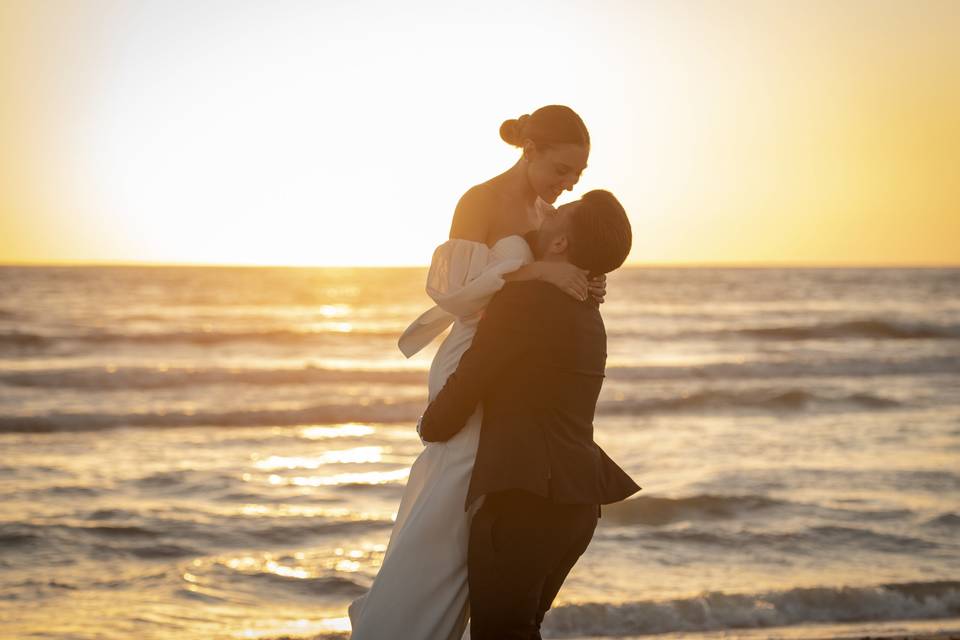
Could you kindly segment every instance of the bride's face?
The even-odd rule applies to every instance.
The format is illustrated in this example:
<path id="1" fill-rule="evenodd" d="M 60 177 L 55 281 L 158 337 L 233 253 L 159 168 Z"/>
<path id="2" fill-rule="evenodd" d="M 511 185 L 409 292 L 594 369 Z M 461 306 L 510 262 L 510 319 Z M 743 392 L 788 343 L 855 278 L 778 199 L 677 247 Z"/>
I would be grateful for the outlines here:
<path id="1" fill-rule="evenodd" d="M 539 150 L 531 141 L 524 151 L 528 161 L 528 180 L 539 197 L 548 203 L 554 203 L 563 191 L 569 191 L 576 185 L 582 172 L 586 167 L 589 152 L 588 148 L 573 144 L 558 144 Z"/>

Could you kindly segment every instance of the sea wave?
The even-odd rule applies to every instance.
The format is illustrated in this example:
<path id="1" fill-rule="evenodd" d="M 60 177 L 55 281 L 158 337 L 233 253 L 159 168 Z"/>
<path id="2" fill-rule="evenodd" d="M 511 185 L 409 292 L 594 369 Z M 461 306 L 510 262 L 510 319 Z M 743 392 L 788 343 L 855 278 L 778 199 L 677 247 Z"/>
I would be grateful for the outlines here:
<path id="1" fill-rule="evenodd" d="M 156 557 L 180 555 L 202 555 L 212 549 L 302 544 L 317 536 L 352 536 L 391 527 L 394 522 L 384 519 L 361 519 L 341 520 L 317 516 L 291 516 L 279 518 L 252 518 L 241 515 L 222 517 L 217 526 L 211 526 L 206 515 L 198 513 L 195 517 L 156 516 L 144 515 L 133 521 L 116 522 L 100 521 L 95 524 L 84 520 L 66 521 L 53 523 L 21 522 L 0 523 L 0 555 L 6 550 L 17 551 L 25 549 L 37 551 L 48 545 L 72 554 L 101 555 L 134 555 L 140 557 Z M 30 563 L 30 558 L 17 559 Z"/>
<path id="2" fill-rule="evenodd" d="M 882 532 L 862 527 L 850 527 L 834 525 L 823 525 L 802 528 L 792 531 L 758 531 L 742 527 L 736 530 L 718 527 L 706 528 L 695 526 L 679 528 L 627 531 L 607 536 L 618 539 L 634 539 L 675 544 L 708 546 L 733 550 L 742 549 L 769 549 L 785 554 L 812 555 L 822 553 L 824 549 L 848 549 L 852 552 L 871 551 L 894 554 L 932 550 L 941 547 L 939 543 L 919 537 Z"/>
<path id="3" fill-rule="evenodd" d="M 101 347 L 122 344 L 157 346 L 177 345 L 210 346 L 234 343 L 258 343 L 288 345 L 303 345 L 326 344 L 333 340 L 384 338 L 396 339 L 401 330 L 392 329 L 386 330 L 355 328 L 344 330 L 335 328 L 327 331 L 303 331 L 284 329 L 253 331 L 182 331 L 160 332 L 84 332 L 49 335 L 19 331 L 0 333 L 0 350 L 39 350 L 59 344 L 71 344 Z"/>
<path id="4" fill-rule="evenodd" d="M 742 390 L 708 389 L 695 392 L 684 396 L 602 403 L 598 408 L 602 414 L 627 414 L 732 409 L 745 409 L 783 411 L 797 411 L 811 408 L 856 409 L 867 409 L 874 410 L 894 408 L 902 406 L 899 401 L 869 393 L 850 393 L 834 395 L 819 394 L 804 389 L 791 388 L 787 389 L 758 389 Z"/>
<path id="5" fill-rule="evenodd" d="M 22 432 L 41 433 L 64 431 L 93 431 L 124 427 L 178 427 L 201 426 L 225 427 L 254 426 L 291 426 L 353 422 L 392 423 L 414 421 L 423 409 L 423 402 L 375 402 L 367 404 L 326 404 L 286 410 L 264 409 L 254 409 L 223 412 L 190 412 L 180 411 L 115 414 L 105 413 L 51 413 L 43 415 L 17 416 L 0 416 L 0 433 Z"/>
<path id="6" fill-rule="evenodd" d="M 798 340 L 853 338 L 888 339 L 960 339 L 960 325 L 950 324 L 936 324 L 925 322 L 892 321 L 883 319 L 869 318 L 839 322 L 827 322 L 804 325 L 792 325 L 738 329 L 731 332 L 740 335 L 765 339 Z"/>
<path id="7" fill-rule="evenodd" d="M 205 550 L 185 545 L 161 543 L 159 544 L 139 545 L 135 545 L 120 549 L 123 553 L 134 556 L 141 559 L 153 560 L 158 559 L 172 559 L 184 557 L 196 557 L 206 554 Z M 109 550 L 117 550 L 117 547 L 110 546 Z"/>
<path id="8" fill-rule="evenodd" d="M 662 525 L 677 521 L 705 518 L 731 518 L 746 512 L 764 510 L 777 507 L 788 506 L 789 502 L 754 494 L 737 495 L 697 494 L 697 495 L 673 498 L 669 497 L 643 496 L 605 506 L 603 510 L 602 524 L 622 525 Z"/>
<path id="9" fill-rule="evenodd" d="M 275 386 L 322 384 L 365 384 L 426 385 L 427 373 L 425 369 L 387 369 L 331 368 L 309 365 L 303 367 L 267 368 L 171 366 L 86 366 L 0 371 L 0 385 L 23 388 L 112 390 L 119 389 L 166 389 L 221 385 Z M 960 374 L 960 358 L 948 356 L 932 356 L 898 360 L 881 360 L 869 358 L 856 358 L 814 362 L 794 361 L 756 361 L 670 366 L 609 366 L 605 372 L 609 380 L 741 380 L 782 377 L 845 377 L 950 374 Z"/>
<path id="10" fill-rule="evenodd" d="M 301 368 L 270 369 L 213 367 L 209 368 L 169 367 L 108 367 L 104 366 L 4 372 L 0 372 L 0 384 L 19 387 L 64 389 L 150 389 L 192 387 L 207 385 L 236 384 L 264 386 L 328 383 L 387 384 L 413 384 L 426 385 L 427 371 L 413 369 L 391 370 L 336 369 L 309 366 Z"/>
<path id="11" fill-rule="evenodd" d="M 337 597 L 356 597 L 366 592 L 368 588 L 343 576 L 325 575 L 310 577 L 299 577 L 285 576 L 270 572 L 259 572 L 253 573 L 242 571 L 233 571 L 229 579 L 231 584 L 239 582 L 247 582 L 259 588 L 267 589 L 273 592 L 279 589 L 288 591 L 299 595 Z"/>
<path id="12" fill-rule="evenodd" d="M 946 528 L 960 528 L 960 514 L 950 512 L 946 512 L 930 519 L 924 523 L 927 526 L 937 528 L 941 527 Z"/>
<path id="13" fill-rule="evenodd" d="M 65 413 L 53 412 L 41 415 L 0 416 L 0 433 L 24 432 L 91 431 L 123 427 L 190 427 L 293 426 L 350 422 L 399 423 L 415 421 L 424 409 L 425 400 L 392 401 L 388 399 L 347 404 L 334 403 L 313 405 L 290 409 L 265 409 L 256 407 L 231 411 L 162 411 L 127 413 Z M 845 410 L 883 410 L 903 406 L 898 401 L 870 393 L 853 393 L 834 395 L 818 394 L 801 388 L 739 390 L 709 389 L 674 397 L 601 401 L 596 409 L 599 415 L 637 415 L 663 413 L 731 410 L 788 412 L 812 409 Z"/>
<path id="14" fill-rule="evenodd" d="M 960 339 L 960 324 L 927 320 L 899 320 L 869 317 L 834 321 L 803 322 L 763 325 L 745 316 L 741 317 L 736 325 L 715 327 L 716 318 L 706 310 L 694 317 L 683 313 L 676 319 L 683 324 L 664 326 L 661 321 L 646 325 L 635 316 L 625 317 L 614 316 L 607 319 L 607 334 L 609 339 L 634 338 L 678 341 L 691 340 L 731 340 L 747 338 L 754 339 L 791 341 L 861 339 L 890 340 L 934 339 L 951 340 Z"/>
<path id="15" fill-rule="evenodd" d="M 42 349 L 52 344 L 54 340 L 45 336 L 32 333 L 17 331 L 11 331 L 9 332 L 0 332 L 0 352 L 5 352 L 34 351 Z"/>
<path id="16" fill-rule="evenodd" d="M 119 346 L 156 348 L 179 346 L 201 348 L 240 344 L 283 347 L 296 346 L 312 347 L 333 344 L 350 344 L 360 341 L 381 341 L 386 349 L 396 340 L 403 328 L 355 325 L 343 326 L 334 324 L 321 329 L 274 328 L 257 330 L 241 329 L 199 329 L 140 331 L 107 331 L 78 327 L 71 331 L 56 333 L 46 333 L 29 330 L 28 326 L 0 332 L 0 354 L 26 356 L 52 352 L 93 351 Z M 891 340 L 960 340 L 960 325 L 918 321 L 914 322 L 868 318 L 836 322 L 735 327 L 718 330 L 682 330 L 665 335 L 660 332 L 629 328 L 622 329 L 611 319 L 608 335 L 611 341 L 635 338 L 678 341 L 744 339 L 779 341 L 839 340 L 848 339 Z"/>
<path id="17" fill-rule="evenodd" d="M 799 377 L 814 376 L 820 378 L 829 377 L 898 376 L 950 373 L 960 373 L 960 357 L 942 356 L 912 357 L 900 360 L 869 358 L 820 359 L 815 361 L 792 360 L 786 361 L 761 360 L 741 362 L 720 362 L 698 365 L 664 366 L 660 365 L 644 366 L 609 366 L 606 371 L 607 377 L 611 379 L 641 380 L 678 379 L 741 379 L 783 377 Z"/>
<path id="18" fill-rule="evenodd" d="M 212 470 L 183 468 L 159 471 L 128 481 L 130 487 L 146 491 L 177 491 L 185 493 L 202 494 L 207 494 L 219 491 L 233 490 L 237 484 L 236 474 Z M 118 510 L 100 510 L 90 516 L 92 519 L 126 517 L 132 515 Z"/>
<path id="19" fill-rule="evenodd" d="M 28 531 L 12 529 L 6 529 L 0 525 L 0 550 L 36 544 L 37 542 L 41 540 L 41 536 L 35 533 Z"/>
<path id="20" fill-rule="evenodd" d="M 912 517 L 915 513 L 908 509 L 871 509 L 845 508 L 779 499 L 757 494 L 736 494 L 730 495 L 703 493 L 676 497 L 642 495 L 634 498 L 604 506 L 601 524 L 616 526 L 644 525 L 649 526 L 662 526 L 684 521 L 689 522 L 704 520 L 722 520 L 747 517 L 753 514 L 764 514 L 774 509 L 789 510 L 796 514 L 802 513 L 807 516 L 819 514 L 825 517 L 837 517 L 856 522 L 902 520 Z"/>
<path id="21" fill-rule="evenodd" d="M 659 601 L 650 600 L 620 603 L 590 603 L 562 605 L 549 611 L 544 622 L 544 632 L 554 637 L 606 636 L 613 637 L 675 632 L 714 631 L 732 629 L 761 628 L 818 623 L 845 623 L 875 621 L 936 619 L 960 616 L 960 581 L 934 581 L 881 584 L 872 586 L 805 587 L 755 593 L 708 592 L 689 598 Z"/>

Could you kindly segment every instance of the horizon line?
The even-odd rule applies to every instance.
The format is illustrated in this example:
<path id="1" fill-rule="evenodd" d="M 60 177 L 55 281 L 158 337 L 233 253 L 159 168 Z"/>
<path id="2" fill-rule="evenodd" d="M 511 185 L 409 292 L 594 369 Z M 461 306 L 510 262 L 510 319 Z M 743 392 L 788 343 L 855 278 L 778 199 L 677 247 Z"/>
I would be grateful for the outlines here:
<path id="1" fill-rule="evenodd" d="M 336 264 L 276 264 L 182 262 L 88 261 L 34 261 L 8 262 L 0 261 L 0 267 L 83 267 L 87 268 L 106 267 L 211 268 L 342 269 L 427 269 L 430 264 L 416 263 L 384 264 L 358 264 L 354 265 Z M 835 262 L 819 261 L 815 262 L 793 261 L 776 262 L 758 261 L 729 262 L 725 261 L 710 262 L 686 261 L 642 262 L 627 262 L 620 268 L 826 268 L 874 269 L 893 268 L 913 268 L 917 269 L 960 268 L 960 262 L 949 263 L 897 262 L 884 263 L 862 262 Z"/>

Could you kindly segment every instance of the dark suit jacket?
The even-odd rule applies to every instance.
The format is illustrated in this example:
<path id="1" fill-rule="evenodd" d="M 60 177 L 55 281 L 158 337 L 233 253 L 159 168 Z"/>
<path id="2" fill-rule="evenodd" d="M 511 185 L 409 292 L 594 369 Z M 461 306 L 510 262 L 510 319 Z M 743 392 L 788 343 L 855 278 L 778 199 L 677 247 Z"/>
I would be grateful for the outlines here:
<path id="1" fill-rule="evenodd" d="M 466 501 L 466 508 L 480 495 L 508 489 L 524 489 L 561 504 L 606 504 L 622 500 L 642 489 L 593 442 L 593 421 L 596 404 L 604 376 L 606 356 L 606 335 L 599 309 L 587 302 L 578 302 L 554 286 L 537 280 L 507 283 L 488 304 L 470 348 L 463 355 L 455 371 L 421 418 L 420 433 L 426 441 L 447 441 L 462 428 L 481 400 L 484 410 L 478 450 Z"/>

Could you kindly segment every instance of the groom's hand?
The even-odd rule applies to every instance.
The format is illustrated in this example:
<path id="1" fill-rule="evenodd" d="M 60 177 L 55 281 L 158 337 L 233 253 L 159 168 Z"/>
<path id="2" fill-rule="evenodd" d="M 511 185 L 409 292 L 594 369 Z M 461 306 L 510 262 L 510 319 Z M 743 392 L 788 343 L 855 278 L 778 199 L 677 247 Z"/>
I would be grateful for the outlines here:
<path id="1" fill-rule="evenodd" d="M 420 437 L 421 443 L 425 445 L 435 441 L 428 440 L 424 438 L 421 430 L 423 418 L 423 414 L 417 419 L 416 430 L 419 437 Z"/>

